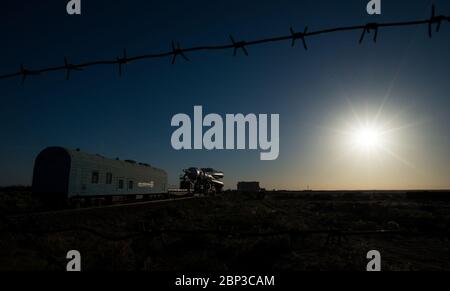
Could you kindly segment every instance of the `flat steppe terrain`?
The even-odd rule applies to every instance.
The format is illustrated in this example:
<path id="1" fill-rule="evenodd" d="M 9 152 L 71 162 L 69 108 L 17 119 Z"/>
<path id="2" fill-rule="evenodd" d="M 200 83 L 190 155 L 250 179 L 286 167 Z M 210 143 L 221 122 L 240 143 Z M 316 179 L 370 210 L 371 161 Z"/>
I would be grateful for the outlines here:
<path id="1" fill-rule="evenodd" d="M 228 192 L 216 197 L 194 199 L 158 204 L 106 208 L 35 215 L 23 215 L 23 213 L 38 211 L 41 206 L 33 200 L 27 188 L 0 189 L 0 270 L 66 270 L 66 253 L 70 250 L 78 250 L 82 254 L 82 270 L 169 271 L 266 271 L 339 270 L 365 271 L 367 263 L 366 255 L 369 250 L 377 250 L 382 253 L 382 270 L 450 270 L 450 193 L 444 191 L 388 192 L 267 192 L 263 194 L 247 194 Z"/>

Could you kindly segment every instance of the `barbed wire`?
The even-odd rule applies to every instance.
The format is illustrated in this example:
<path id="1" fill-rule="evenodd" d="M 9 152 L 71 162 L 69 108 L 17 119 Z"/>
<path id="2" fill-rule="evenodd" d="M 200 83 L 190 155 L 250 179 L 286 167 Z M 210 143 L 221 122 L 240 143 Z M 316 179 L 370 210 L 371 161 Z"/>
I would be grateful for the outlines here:
<path id="1" fill-rule="evenodd" d="M 236 41 L 232 34 L 228 35 L 232 44 L 202 46 L 187 48 L 183 48 L 179 42 L 172 41 L 171 46 L 171 51 L 133 56 L 128 56 L 126 48 L 123 52 L 122 56 L 112 60 L 99 60 L 76 64 L 69 63 L 67 56 L 64 60 L 64 65 L 44 68 L 40 69 L 30 69 L 21 64 L 18 72 L 2 75 L 0 75 L 0 79 L 7 79 L 20 76 L 22 85 L 28 77 L 50 72 L 65 71 L 66 80 L 69 80 L 72 71 L 81 71 L 86 68 L 95 66 L 108 65 L 118 65 L 119 76 L 123 76 L 123 67 L 129 63 L 150 59 L 172 57 L 171 62 L 174 65 L 179 57 L 186 61 L 190 61 L 186 54 L 194 52 L 226 50 L 233 49 L 233 56 L 237 56 L 238 51 L 242 51 L 244 55 L 249 56 L 248 47 L 253 46 L 284 41 L 291 40 L 291 47 L 295 47 L 297 41 L 301 40 L 305 50 L 309 49 L 307 42 L 307 38 L 320 35 L 341 32 L 363 30 L 359 40 L 360 45 L 364 41 L 365 37 L 373 31 L 373 40 L 376 44 L 379 36 L 380 29 L 386 28 L 427 25 L 429 38 L 433 37 L 433 26 L 437 27 L 435 32 L 439 32 L 444 21 L 450 22 L 450 16 L 442 15 L 437 15 L 435 5 L 433 5 L 430 18 L 422 20 L 418 20 L 399 22 L 394 22 L 378 23 L 372 22 L 361 25 L 337 27 L 314 31 L 309 31 L 307 25 L 302 32 L 296 32 L 292 26 L 289 30 L 290 34 L 282 36 L 261 39 L 250 41 Z"/>

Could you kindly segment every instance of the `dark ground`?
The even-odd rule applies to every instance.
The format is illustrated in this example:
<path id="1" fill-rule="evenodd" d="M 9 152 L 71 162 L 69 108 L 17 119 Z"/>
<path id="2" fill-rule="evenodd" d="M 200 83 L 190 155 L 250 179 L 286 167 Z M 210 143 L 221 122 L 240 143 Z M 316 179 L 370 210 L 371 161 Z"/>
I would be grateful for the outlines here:
<path id="1" fill-rule="evenodd" d="M 206 271 L 292 271 L 315 270 L 350 270 L 365 271 L 367 263 L 366 253 L 374 249 L 382 252 L 382 270 L 450 270 L 450 246 L 449 242 L 450 224 L 450 192 L 267 192 L 265 197 L 231 192 L 212 198 L 199 198 L 156 205 L 143 205 L 28 216 L 15 216 L 20 213 L 39 210 L 40 205 L 32 199 L 28 188 L 12 188 L 0 190 L 0 270 L 65 270 L 67 251 L 75 249 L 81 252 L 83 270 Z M 385 229 L 392 232 L 382 234 L 360 233 Z"/>

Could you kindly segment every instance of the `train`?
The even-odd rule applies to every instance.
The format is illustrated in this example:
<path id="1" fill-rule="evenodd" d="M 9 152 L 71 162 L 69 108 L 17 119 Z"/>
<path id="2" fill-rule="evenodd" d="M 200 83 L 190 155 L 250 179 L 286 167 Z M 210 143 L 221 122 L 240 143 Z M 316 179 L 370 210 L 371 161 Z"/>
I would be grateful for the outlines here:
<path id="1" fill-rule="evenodd" d="M 62 147 L 48 147 L 40 152 L 35 160 L 32 184 L 32 194 L 47 206 L 52 208 L 98 206 L 130 201 L 165 199 L 171 198 L 172 193 L 168 186 L 168 175 L 166 171 L 152 166 L 146 163 L 137 162 L 133 160 L 110 159 L 98 154 L 89 154 L 78 149 L 73 150 Z M 185 177 L 184 182 L 180 183 L 181 188 L 174 192 L 179 196 L 181 192 L 185 195 L 220 193 L 224 184 L 219 180 L 224 177 L 222 172 L 209 169 L 190 168 L 184 171 Z M 199 173 L 198 177 L 194 177 L 193 173 Z"/>
<path id="2" fill-rule="evenodd" d="M 180 189 L 186 189 L 190 193 L 198 193 L 206 195 L 213 195 L 222 192 L 224 185 L 222 180 L 224 177 L 224 172 L 216 170 L 212 168 L 191 168 L 183 170 L 184 174 L 180 178 Z"/>

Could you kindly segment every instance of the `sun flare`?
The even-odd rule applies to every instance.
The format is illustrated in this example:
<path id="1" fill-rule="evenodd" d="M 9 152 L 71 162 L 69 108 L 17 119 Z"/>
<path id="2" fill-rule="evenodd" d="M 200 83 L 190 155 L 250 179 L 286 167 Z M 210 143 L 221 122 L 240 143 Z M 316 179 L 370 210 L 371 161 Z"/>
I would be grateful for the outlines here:
<path id="1" fill-rule="evenodd" d="M 374 125 L 364 125 L 356 127 L 352 130 L 351 137 L 351 145 L 360 150 L 369 151 L 373 151 L 381 148 L 384 144 L 383 131 L 381 128 Z"/>

